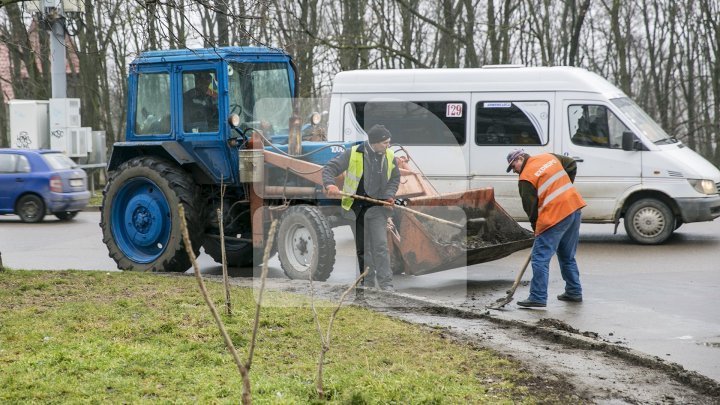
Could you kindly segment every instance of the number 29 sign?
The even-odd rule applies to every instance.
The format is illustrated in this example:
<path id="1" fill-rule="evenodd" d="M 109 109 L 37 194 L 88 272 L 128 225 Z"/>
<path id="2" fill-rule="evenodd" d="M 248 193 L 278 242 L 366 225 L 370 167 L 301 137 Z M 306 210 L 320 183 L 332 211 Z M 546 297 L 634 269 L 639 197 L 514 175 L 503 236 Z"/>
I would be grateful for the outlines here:
<path id="1" fill-rule="evenodd" d="M 463 104 L 461 103 L 449 103 L 447 104 L 446 105 L 446 117 L 462 117 L 463 113 Z"/>

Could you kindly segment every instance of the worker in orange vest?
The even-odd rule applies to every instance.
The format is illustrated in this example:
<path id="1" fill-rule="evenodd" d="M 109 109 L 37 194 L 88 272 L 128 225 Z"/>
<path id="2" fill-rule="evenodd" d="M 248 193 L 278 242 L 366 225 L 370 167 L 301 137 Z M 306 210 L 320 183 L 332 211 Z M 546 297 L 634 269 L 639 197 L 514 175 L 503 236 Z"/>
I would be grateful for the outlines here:
<path id="1" fill-rule="evenodd" d="M 561 301 L 582 302 L 582 291 L 578 267 L 575 259 L 575 255 L 579 239 L 579 231 L 581 220 L 581 209 L 587 205 L 573 184 L 577 169 L 576 163 L 571 157 L 547 153 L 531 156 L 522 149 L 515 149 L 507 155 L 507 172 L 512 171 L 520 175 L 518 185 L 524 209 L 527 214 L 535 234 L 535 239 L 531 254 L 531 260 L 533 272 L 529 297 L 525 300 L 517 302 L 520 307 L 546 307 L 549 272 L 549 264 L 553 255 L 557 254 L 562 276 L 565 282 L 565 291 L 556 297 Z"/>

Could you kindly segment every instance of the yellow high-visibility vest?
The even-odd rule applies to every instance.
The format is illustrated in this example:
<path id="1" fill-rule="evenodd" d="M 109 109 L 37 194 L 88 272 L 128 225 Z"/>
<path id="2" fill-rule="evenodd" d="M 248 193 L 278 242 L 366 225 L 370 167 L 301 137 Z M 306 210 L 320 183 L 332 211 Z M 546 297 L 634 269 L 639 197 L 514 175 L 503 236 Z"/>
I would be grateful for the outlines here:
<path id="1" fill-rule="evenodd" d="M 348 169 L 345 173 L 343 188 L 343 192 L 347 194 L 355 194 L 358 188 L 360 180 L 363 174 L 363 153 L 358 152 L 357 150 L 360 145 L 356 145 L 352 147 Z M 387 179 L 390 179 L 394 165 L 394 152 L 388 148 L 386 151 L 385 155 L 387 162 Z M 341 201 L 341 206 L 346 210 L 350 210 L 354 200 L 353 198 L 344 196 Z"/>

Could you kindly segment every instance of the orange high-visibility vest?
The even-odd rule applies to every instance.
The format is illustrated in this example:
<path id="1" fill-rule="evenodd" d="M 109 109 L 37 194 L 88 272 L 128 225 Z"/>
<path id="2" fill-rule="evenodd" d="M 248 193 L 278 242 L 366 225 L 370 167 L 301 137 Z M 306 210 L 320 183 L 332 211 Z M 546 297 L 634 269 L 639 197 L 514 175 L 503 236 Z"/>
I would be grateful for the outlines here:
<path id="1" fill-rule="evenodd" d="M 535 236 L 558 223 L 577 210 L 587 205 L 572 183 L 561 162 L 551 154 L 547 153 L 529 157 L 519 178 L 530 183 L 536 188 L 538 197 L 538 216 L 535 228 Z"/>

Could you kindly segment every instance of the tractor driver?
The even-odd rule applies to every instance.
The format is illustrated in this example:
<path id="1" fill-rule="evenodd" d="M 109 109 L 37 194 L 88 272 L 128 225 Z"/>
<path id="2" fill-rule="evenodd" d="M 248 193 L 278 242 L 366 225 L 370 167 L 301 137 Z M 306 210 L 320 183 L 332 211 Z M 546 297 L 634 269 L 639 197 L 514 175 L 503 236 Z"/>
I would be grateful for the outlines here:
<path id="1" fill-rule="evenodd" d="M 211 87 L 212 81 L 212 76 L 209 71 L 193 72 L 195 87 L 184 92 L 183 97 L 183 120 L 184 132 L 214 132 L 218 130 L 218 117 L 217 94 Z"/>

